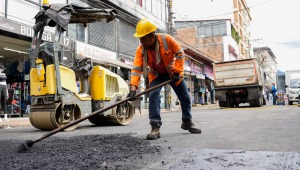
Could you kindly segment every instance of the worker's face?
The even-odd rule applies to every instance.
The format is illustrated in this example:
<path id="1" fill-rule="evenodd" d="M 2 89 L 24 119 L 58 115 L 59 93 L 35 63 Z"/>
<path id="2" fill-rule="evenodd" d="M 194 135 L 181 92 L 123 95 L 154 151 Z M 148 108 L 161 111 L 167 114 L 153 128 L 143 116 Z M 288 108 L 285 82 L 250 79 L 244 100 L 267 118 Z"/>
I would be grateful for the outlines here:
<path id="1" fill-rule="evenodd" d="M 145 36 L 140 38 L 140 41 L 144 48 L 146 49 L 150 49 L 154 47 L 155 47 L 155 34 L 151 34 L 153 33 L 149 34 Z"/>

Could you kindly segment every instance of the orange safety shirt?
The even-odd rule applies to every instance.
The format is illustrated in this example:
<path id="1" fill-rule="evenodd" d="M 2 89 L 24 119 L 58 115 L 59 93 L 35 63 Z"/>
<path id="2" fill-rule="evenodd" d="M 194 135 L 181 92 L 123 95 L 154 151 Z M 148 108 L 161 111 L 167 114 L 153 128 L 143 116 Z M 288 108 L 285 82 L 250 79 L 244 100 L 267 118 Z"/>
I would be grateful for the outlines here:
<path id="1" fill-rule="evenodd" d="M 170 77 L 175 73 L 179 73 L 180 76 L 183 77 L 183 73 L 185 56 L 183 50 L 176 40 L 172 36 L 168 34 L 162 34 L 156 33 L 156 48 L 158 56 L 163 63 Z M 131 71 L 131 80 L 130 84 L 138 87 L 140 80 L 141 76 L 144 75 L 144 77 L 149 77 L 149 84 L 157 77 L 159 73 L 153 69 L 153 62 L 157 60 L 157 56 L 153 56 L 149 50 L 145 50 L 141 44 L 137 48 L 135 57 Z M 174 83 L 177 85 L 182 81 L 182 77 L 178 82 Z M 148 69 L 149 66 L 149 71 Z"/>

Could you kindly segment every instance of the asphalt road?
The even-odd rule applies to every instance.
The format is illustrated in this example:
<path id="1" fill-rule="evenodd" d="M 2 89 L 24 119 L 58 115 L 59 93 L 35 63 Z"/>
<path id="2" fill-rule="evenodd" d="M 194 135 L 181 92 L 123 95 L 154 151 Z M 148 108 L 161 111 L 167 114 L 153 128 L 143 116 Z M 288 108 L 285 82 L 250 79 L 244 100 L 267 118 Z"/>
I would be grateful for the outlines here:
<path id="1" fill-rule="evenodd" d="M 238 108 L 230 108 L 222 109 L 218 107 L 202 108 L 193 108 L 193 122 L 202 129 L 202 134 L 191 134 L 181 129 L 181 112 L 169 112 L 162 114 L 161 139 L 146 142 L 145 137 L 150 131 L 149 121 L 147 115 L 135 116 L 132 123 L 127 126 L 114 126 L 96 127 L 86 121 L 81 123 L 79 128 L 71 132 L 61 132 L 34 145 L 29 152 L 19 153 L 14 149 L 24 141 L 38 137 L 48 132 L 33 129 L 33 127 L 13 128 L 0 130 L 0 169 L 68 169 L 252 169 L 300 169 L 300 114 L 298 105 L 275 106 L 269 104 L 258 108 L 252 108 L 245 105 Z M 69 160 L 62 163 L 54 163 L 64 158 Z M 99 158 L 100 153 L 105 153 L 104 157 Z M 56 157 L 60 152 L 64 152 L 60 157 Z M 36 164 L 38 157 L 42 163 Z"/>

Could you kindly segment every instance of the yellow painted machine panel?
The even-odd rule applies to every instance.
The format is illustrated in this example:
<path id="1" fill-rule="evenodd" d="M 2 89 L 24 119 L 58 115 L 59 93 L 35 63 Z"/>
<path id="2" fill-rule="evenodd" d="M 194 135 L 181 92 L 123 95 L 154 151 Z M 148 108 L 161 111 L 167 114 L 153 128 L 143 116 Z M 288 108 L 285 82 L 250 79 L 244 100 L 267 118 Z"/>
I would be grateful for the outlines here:
<path id="1" fill-rule="evenodd" d="M 54 65 L 52 64 L 53 65 L 48 65 L 46 68 L 46 82 L 44 81 L 40 81 L 38 73 L 38 71 L 35 67 L 30 70 L 30 92 L 32 96 L 37 96 L 51 94 L 55 94 L 56 92 L 56 78 Z M 61 86 L 65 89 L 71 91 L 75 93 L 78 93 L 76 82 L 75 73 L 74 71 L 66 67 L 62 66 L 60 66 Z"/>
<path id="2" fill-rule="evenodd" d="M 116 95 L 120 95 L 127 94 L 129 91 L 128 85 L 126 83 L 120 76 L 114 73 L 103 67 L 99 66 L 94 66 L 90 77 L 89 82 L 91 86 L 91 95 L 94 100 L 110 100 Z"/>
<path id="3" fill-rule="evenodd" d="M 66 67 L 62 66 L 60 66 L 60 70 L 61 84 L 63 88 L 73 92 L 76 93 L 78 93 L 78 89 L 76 84 L 76 80 L 75 73 L 74 71 Z M 55 68 L 53 64 L 52 65 L 48 65 L 46 69 L 46 79 L 47 87 L 49 94 L 54 94 L 55 92 L 56 87 L 56 83 Z"/>
<path id="4" fill-rule="evenodd" d="M 39 81 L 38 70 L 36 68 L 32 68 L 30 71 L 30 94 L 31 96 L 35 96 L 44 95 L 48 93 L 47 89 L 45 85 L 45 82 L 43 81 Z"/>

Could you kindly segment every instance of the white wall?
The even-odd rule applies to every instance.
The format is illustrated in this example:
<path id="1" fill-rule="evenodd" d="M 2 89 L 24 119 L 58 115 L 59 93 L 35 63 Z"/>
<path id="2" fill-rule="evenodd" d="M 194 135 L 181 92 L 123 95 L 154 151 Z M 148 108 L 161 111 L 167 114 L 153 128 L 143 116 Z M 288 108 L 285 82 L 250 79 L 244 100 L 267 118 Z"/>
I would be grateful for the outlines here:
<path id="1" fill-rule="evenodd" d="M 36 5 L 28 2 L 27 1 L 13 0 L 9 0 L 7 6 L 7 11 L 8 15 L 7 18 L 22 23 L 29 25 L 33 25 L 35 21 L 34 18 L 37 13 L 39 10 L 39 6 Z"/>
<path id="2" fill-rule="evenodd" d="M 236 42 L 232 37 L 233 36 L 224 36 L 223 39 L 223 45 L 224 57 L 224 61 L 228 61 L 233 60 L 235 59 L 232 57 L 230 57 L 228 46 L 229 45 L 231 45 L 235 50 L 235 52 L 238 56 L 239 54 L 239 50 L 238 46 Z"/>

